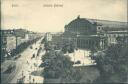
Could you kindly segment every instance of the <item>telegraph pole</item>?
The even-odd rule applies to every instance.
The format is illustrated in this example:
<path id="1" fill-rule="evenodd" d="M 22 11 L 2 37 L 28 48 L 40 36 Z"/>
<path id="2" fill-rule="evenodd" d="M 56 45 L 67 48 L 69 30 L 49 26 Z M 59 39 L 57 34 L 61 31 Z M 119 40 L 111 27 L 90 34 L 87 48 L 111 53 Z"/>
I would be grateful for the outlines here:
<path id="1" fill-rule="evenodd" d="M 128 33 L 128 16 L 127 18 L 127 35 Z M 128 0 L 127 2 L 127 17 L 128 15 Z M 127 36 L 126 39 L 127 37 L 127 42 L 125 43 L 128 43 L 128 34 Z"/>
<path id="2" fill-rule="evenodd" d="M 16 36 L 15 35 L 16 39 L 16 48 L 17 50 L 18 41 L 18 37 Z"/>
<path id="3" fill-rule="evenodd" d="M 15 30 L 13 30 L 13 33 L 16 39 L 16 50 L 17 48 L 18 42 L 18 38 L 17 34 Z"/>

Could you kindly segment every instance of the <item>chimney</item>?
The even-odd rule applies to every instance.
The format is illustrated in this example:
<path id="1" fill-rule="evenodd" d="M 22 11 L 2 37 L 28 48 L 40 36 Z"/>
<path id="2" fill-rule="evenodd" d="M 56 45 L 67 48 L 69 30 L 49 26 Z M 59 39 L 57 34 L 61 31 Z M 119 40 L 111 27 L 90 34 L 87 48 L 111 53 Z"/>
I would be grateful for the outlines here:
<path id="1" fill-rule="evenodd" d="M 80 19 L 80 15 L 78 15 L 77 19 Z"/>

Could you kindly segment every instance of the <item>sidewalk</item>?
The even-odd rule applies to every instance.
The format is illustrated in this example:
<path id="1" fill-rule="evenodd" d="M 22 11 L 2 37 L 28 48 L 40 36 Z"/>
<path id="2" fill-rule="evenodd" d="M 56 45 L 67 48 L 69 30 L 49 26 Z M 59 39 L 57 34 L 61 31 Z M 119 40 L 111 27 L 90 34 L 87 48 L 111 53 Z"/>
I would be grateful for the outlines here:
<path id="1" fill-rule="evenodd" d="M 24 70 L 23 75 L 25 76 L 25 80 L 24 83 L 43 83 L 44 78 L 40 76 L 41 72 L 43 68 L 39 68 L 39 66 L 42 62 L 41 57 L 44 53 L 43 51 L 42 54 L 38 55 L 40 56 L 36 58 L 31 59 L 33 60 L 28 60 L 28 65 L 26 65 L 26 67 L 29 66 L 28 69 Z M 37 75 L 34 75 L 34 71 L 36 74 Z M 33 74 L 32 75 L 32 73 L 33 73 Z"/>

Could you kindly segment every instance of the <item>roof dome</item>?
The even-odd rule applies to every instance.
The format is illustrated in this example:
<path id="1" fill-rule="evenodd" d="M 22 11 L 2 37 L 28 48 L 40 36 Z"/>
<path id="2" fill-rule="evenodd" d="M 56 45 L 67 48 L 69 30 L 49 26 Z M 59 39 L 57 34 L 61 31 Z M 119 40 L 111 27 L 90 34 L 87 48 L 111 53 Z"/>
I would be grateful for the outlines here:
<path id="1" fill-rule="evenodd" d="M 80 18 L 80 16 L 78 16 L 77 19 L 76 19 L 72 21 L 67 25 L 65 26 L 67 27 L 74 28 L 75 27 L 80 28 L 83 27 L 81 28 L 85 27 L 89 28 L 93 26 L 93 24 L 84 18 Z"/>

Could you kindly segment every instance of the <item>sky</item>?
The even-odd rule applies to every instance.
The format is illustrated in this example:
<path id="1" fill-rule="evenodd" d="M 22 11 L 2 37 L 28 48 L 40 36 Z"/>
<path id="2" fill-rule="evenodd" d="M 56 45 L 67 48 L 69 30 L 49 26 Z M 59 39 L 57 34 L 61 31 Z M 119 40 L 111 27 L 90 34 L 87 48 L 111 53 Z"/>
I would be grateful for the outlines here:
<path id="1" fill-rule="evenodd" d="M 76 19 L 79 14 L 81 18 L 84 18 L 99 19 L 104 20 L 121 21 L 126 22 L 127 20 L 127 0 L 1 0 L 1 5 L 2 11 L 1 9 L 2 20 L 1 18 L 2 24 L 1 23 L 2 29 L 16 29 L 21 28 L 37 32 L 59 32 L 64 31 L 64 26 L 70 22 L 74 19 Z M 55 7 L 53 6 L 56 4 L 61 5 L 57 7 Z M 48 6 L 49 5 L 51 6 Z"/>

